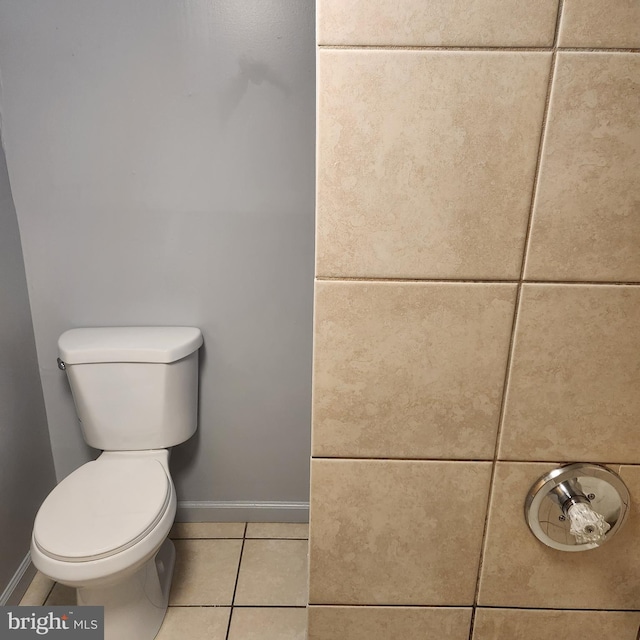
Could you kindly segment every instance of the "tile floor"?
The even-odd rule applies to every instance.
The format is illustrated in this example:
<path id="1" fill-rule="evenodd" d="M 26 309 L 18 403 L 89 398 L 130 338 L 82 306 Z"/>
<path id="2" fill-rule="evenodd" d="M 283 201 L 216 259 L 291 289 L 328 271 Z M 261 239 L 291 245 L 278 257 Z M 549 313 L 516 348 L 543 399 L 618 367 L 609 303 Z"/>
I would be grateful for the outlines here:
<path id="1" fill-rule="evenodd" d="M 176 523 L 170 535 L 176 547 L 177 557 L 167 616 L 156 640 L 305 640 L 306 634 L 308 524 L 240 523 Z M 58 605 L 75 604 L 73 590 L 37 574 L 21 602 L 22 605 Z"/>

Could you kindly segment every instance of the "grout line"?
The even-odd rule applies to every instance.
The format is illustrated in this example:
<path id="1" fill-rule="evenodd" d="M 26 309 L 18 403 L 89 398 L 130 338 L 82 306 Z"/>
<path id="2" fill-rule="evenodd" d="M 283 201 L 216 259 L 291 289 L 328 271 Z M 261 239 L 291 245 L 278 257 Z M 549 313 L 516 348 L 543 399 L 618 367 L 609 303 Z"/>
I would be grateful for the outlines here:
<path id="1" fill-rule="evenodd" d="M 319 276 L 315 276 L 315 282 L 351 282 L 382 283 L 386 282 L 395 283 L 419 283 L 484 284 L 527 284 L 561 286 L 640 286 L 640 281 L 606 281 L 552 280 L 519 278 L 513 279 L 482 279 L 462 278 L 458 279 L 452 278 L 407 278 L 399 277 L 395 278 L 373 277 Z M 524 264 L 524 257 L 521 269 Z"/>
<path id="2" fill-rule="evenodd" d="M 281 537 L 262 537 L 260 538 L 246 538 L 246 540 L 255 541 L 307 541 L 309 537 L 289 537 L 285 538 Z"/>
<path id="3" fill-rule="evenodd" d="M 622 609 L 588 608 L 577 609 L 573 608 L 517 606 L 509 605 L 481 605 L 476 608 L 496 610 L 502 609 L 520 611 L 559 611 L 582 612 L 623 613 L 640 613 L 640 609 Z M 334 603 L 324 603 L 320 604 L 310 604 L 311 607 L 333 607 L 364 608 L 391 608 L 426 609 L 469 609 L 473 607 L 469 604 L 449 605 L 421 605 L 397 603 L 391 604 L 356 604 Z"/>
<path id="4" fill-rule="evenodd" d="M 558 51 L 567 52 L 596 53 L 628 53 L 635 54 L 640 53 L 640 48 L 632 47 L 628 48 L 618 47 L 564 47 L 558 47 Z"/>
<path id="5" fill-rule="evenodd" d="M 501 403 L 492 464 L 479 560 L 476 581 L 472 617 L 470 628 L 469 640 L 472 640 L 476 609 L 478 605 L 485 558 L 489 542 L 488 531 L 495 493 L 495 485 L 501 440 L 503 431 L 507 400 L 514 355 L 518 320 L 522 302 L 523 281 L 531 237 L 533 219 L 542 163 L 543 153 L 550 108 L 554 77 L 556 72 L 557 54 L 557 46 L 563 11 L 564 0 L 559 2 L 553 41 L 553 51 L 550 64 L 548 81 L 538 146 L 538 150 L 532 188 L 531 197 L 522 257 L 519 282 L 517 288 L 509 345 L 508 355 L 505 370 Z"/>
<path id="6" fill-rule="evenodd" d="M 319 50 L 344 50 L 401 51 L 422 51 L 429 52 L 433 51 L 456 52 L 549 52 L 555 51 L 586 53 L 628 53 L 635 54 L 640 53 L 640 47 L 601 47 L 585 46 L 581 47 L 569 46 L 560 46 L 556 44 L 557 34 L 555 35 L 553 46 L 543 46 L 467 46 L 409 45 L 377 45 L 349 44 L 341 45 L 321 44 L 317 45 Z M 558 26 L 559 24 L 560 10 L 558 16 Z"/>
<path id="7" fill-rule="evenodd" d="M 549 46 L 492 46 L 478 46 L 430 45 L 371 45 L 363 44 L 329 45 L 318 44 L 319 50 L 363 50 L 396 51 L 442 51 L 465 52 L 548 52 L 553 49 Z"/>
<path id="8" fill-rule="evenodd" d="M 320 282 L 325 281 L 332 281 L 379 282 L 396 282 L 421 283 L 425 282 L 442 283 L 486 283 L 491 284 L 496 283 L 515 284 L 519 282 L 518 278 L 510 279 L 502 279 L 462 278 L 458 279 L 454 278 L 428 278 L 392 277 L 370 277 L 366 276 L 362 277 L 328 276 L 316 276 L 315 280 Z"/>
<path id="9" fill-rule="evenodd" d="M 558 5 L 558 9 L 556 18 L 556 22 L 552 47 L 555 51 L 558 47 L 558 42 L 560 33 L 563 10 L 564 0 L 560 0 Z"/>
<path id="10" fill-rule="evenodd" d="M 350 608 L 359 608 L 363 609 L 370 608 L 393 608 L 397 607 L 417 610 L 428 609 L 469 609 L 473 606 L 470 604 L 424 604 L 416 605 L 415 603 L 411 604 L 400 603 L 388 604 L 377 603 L 373 604 L 347 603 L 309 603 L 308 607 L 316 607 L 320 608 L 325 607 Z"/>
<path id="11" fill-rule="evenodd" d="M 477 607 L 474 605 L 471 610 L 471 615 L 469 631 L 469 637 L 468 635 L 469 640 L 473 640 L 475 623 L 475 619 L 476 615 Z"/>
<path id="12" fill-rule="evenodd" d="M 425 457 L 415 458 L 409 458 L 399 457 L 395 458 L 387 457 L 374 457 L 368 456 L 364 457 L 342 456 L 314 456 L 311 460 L 336 461 L 365 462 L 424 462 L 447 463 L 491 463 L 495 462 L 517 464 L 544 464 L 555 465 L 570 464 L 578 461 L 574 459 L 563 459 L 555 458 L 551 460 L 510 458 L 505 458 L 497 457 L 492 459 L 488 458 L 429 458 Z M 626 466 L 640 467 L 640 462 L 601 461 L 593 460 L 589 460 L 590 463 L 611 466 L 619 465 Z"/>
<path id="13" fill-rule="evenodd" d="M 243 539 L 248 540 L 258 540 L 256 541 L 265 540 L 308 540 L 308 536 L 295 536 L 293 537 L 248 537 Z M 219 538 L 197 537 L 183 537 L 179 538 L 170 538 L 175 541 L 180 540 L 200 540 L 213 541 L 211 542 L 222 540 L 242 540 L 242 537 L 232 538 Z"/>
<path id="14" fill-rule="evenodd" d="M 57 582 L 52 580 L 52 584 L 46 592 L 43 598 L 34 605 L 29 606 L 45 606 L 46 601 L 50 596 Z M 26 588 L 25 592 L 22 596 L 20 602 L 17 602 L 18 606 L 26 606 L 19 604 L 24 598 L 38 576 L 40 572 L 37 569 L 36 572 Z"/>
<path id="15" fill-rule="evenodd" d="M 178 540 L 208 540 L 212 541 L 219 540 L 241 540 L 244 536 L 230 537 L 218 537 L 196 536 L 181 536 L 179 537 L 170 537 L 170 539 L 175 541 Z"/>
<path id="16" fill-rule="evenodd" d="M 47 601 L 51 595 L 57 583 L 54 580 L 53 583 L 44 598 L 43 603 L 42 601 L 42 606 L 45 606 Z M 35 580 L 35 575 L 34 578 Z"/>
<path id="17" fill-rule="evenodd" d="M 506 609 L 510 610 L 541 611 L 555 611 L 588 612 L 616 613 L 640 613 L 640 609 L 592 608 L 577 609 L 556 607 L 542 607 L 520 606 L 486 605 L 482 605 L 478 608 L 487 609 Z"/>
<path id="18" fill-rule="evenodd" d="M 238 585 L 240 571 L 242 563 L 244 547 L 248 525 L 245 521 L 244 526 L 241 548 L 239 557 L 238 566 L 231 602 L 231 606 L 225 639 L 225 640 L 229 640 L 229 636 L 231 627 L 234 609 L 236 593 Z"/>
<path id="19" fill-rule="evenodd" d="M 590 286 L 636 286 L 640 285 L 640 281 L 582 281 L 568 280 L 564 281 L 558 280 L 547 280 L 529 279 L 523 278 L 522 283 L 525 284 L 541 284 L 550 285 L 573 286 L 587 285 Z"/>
<path id="20" fill-rule="evenodd" d="M 526 265 L 530 249 L 533 221 L 542 164 L 545 140 L 549 117 L 553 85 L 557 63 L 557 50 L 554 49 L 552 56 L 548 83 L 540 135 L 533 183 L 525 238 L 523 255 L 521 265 L 520 273 L 519 290 L 523 284 Z M 560 1 L 556 30 L 555 43 L 560 22 L 563 4 L 563 0 Z"/>
<path id="21" fill-rule="evenodd" d="M 491 463 L 494 458 L 449 458 L 419 457 L 415 458 L 405 457 L 376 457 L 369 455 L 363 457 L 349 456 L 314 456 L 312 460 L 332 460 L 360 462 L 365 462 L 369 461 L 374 462 L 445 462 L 462 463 L 466 462 L 483 463 Z M 532 461 L 536 463 L 541 461 Z"/>
<path id="22" fill-rule="evenodd" d="M 264 604 L 262 605 L 252 604 L 250 605 L 234 605 L 234 609 L 305 609 L 308 607 L 305 605 L 286 605 L 278 604 L 274 605 Z"/>
<path id="23" fill-rule="evenodd" d="M 209 608 L 222 609 L 226 608 L 231 609 L 233 605 L 229 604 L 183 604 L 173 605 L 171 604 L 167 606 L 172 609 L 183 608 L 193 608 L 191 609 L 200 608 Z"/>
<path id="24" fill-rule="evenodd" d="M 503 382 L 503 389 L 495 441 L 493 457 L 491 461 L 491 469 L 484 521 L 474 595 L 472 620 L 469 639 L 471 640 L 475 618 L 475 611 L 478 602 L 481 578 L 483 570 L 488 538 L 489 515 L 492 507 L 499 448 L 506 405 L 507 392 L 513 355 L 518 315 L 521 297 L 521 284 L 519 284 L 516 293 L 510 338 Z"/>
<path id="25" fill-rule="evenodd" d="M 178 605 L 170 605 L 167 607 L 174 609 L 182 608 L 185 609 L 207 608 L 218 609 L 245 609 L 249 608 L 270 609 L 284 608 L 291 609 L 305 609 L 307 605 L 240 605 L 218 604 L 180 604 Z"/>

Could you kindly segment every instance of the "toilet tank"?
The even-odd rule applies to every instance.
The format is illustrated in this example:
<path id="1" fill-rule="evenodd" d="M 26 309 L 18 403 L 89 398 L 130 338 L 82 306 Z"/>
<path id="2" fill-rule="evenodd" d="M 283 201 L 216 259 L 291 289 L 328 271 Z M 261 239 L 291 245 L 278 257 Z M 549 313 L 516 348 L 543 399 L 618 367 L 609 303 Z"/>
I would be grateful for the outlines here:
<path id="1" fill-rule="evenodd" d="M 121 451 L 166 448 L 179 444 L 192 436 L 197 427 L 198 383 L 198 350 L 203 341 L 201 331 L 192 327 L 111 327 L 72 329 L 61 335 L 58 342 L 60 366 L 66 370 L 85 441 L 92 447 L 103 450 Z"/>

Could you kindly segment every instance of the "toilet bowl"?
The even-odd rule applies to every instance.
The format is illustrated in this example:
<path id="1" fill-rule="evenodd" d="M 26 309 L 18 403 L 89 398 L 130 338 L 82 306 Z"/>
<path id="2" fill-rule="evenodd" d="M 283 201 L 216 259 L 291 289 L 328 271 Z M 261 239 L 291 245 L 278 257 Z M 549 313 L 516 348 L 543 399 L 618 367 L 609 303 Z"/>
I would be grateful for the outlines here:
<path id="1" fill-rule="evenodd" d="M 169 470 L 169 447 L 188 439 L 195 431 L 197 399 L 197 350 L 203 342 L 198 329 L 179 327 L 126 328 L 79 329 L 64 333 L 59 342 L 62 367 L 67 371 L 85 440 L 93 446 L 106 449 L 96 460 L 86 463 L 60 482 L 42 504 L 35 518 L 31 543 L 31 558 L 37 568 L 55 581 L 76 588 L 77 604 L 104 606 L 105 640 L 151 640 L 156 636 L 166 612 L 176 552 L 168 536 L 176 511 L 176 494 Z"/>
<path id="2" fill-rule="evenodd" d="M 124 638 L 154 637 L 161 625 L 167 606 L 175 553 L 171 541 L 167 539 L 176 511 L 176 494 L 168 470 L 169 451 L 165 450 L 135 452 L 105 452 L 95 461 L 83 465 L 59 484 L 41 506 L 34 524 L 31 549 L 32 559 L 42 572 L 58 582 L 76 588 L 78 604 L 105 606 L 105 637 Z"/>

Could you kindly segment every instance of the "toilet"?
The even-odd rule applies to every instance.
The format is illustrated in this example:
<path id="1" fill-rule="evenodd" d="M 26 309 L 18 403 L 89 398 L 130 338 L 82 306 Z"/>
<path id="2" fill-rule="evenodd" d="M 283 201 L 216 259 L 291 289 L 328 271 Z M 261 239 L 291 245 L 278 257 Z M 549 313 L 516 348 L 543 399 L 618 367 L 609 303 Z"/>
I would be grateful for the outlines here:
<path id="1" fill-rule="evenodd" d="M 198 381 L 198 350 L 204 341 L 199 329 L 191 327 L 115 327 L 71 329 L 60 336 L 58 366 L 66 371 L 85 441 L 91 446 L 104 452 L 95 460 L 85 464 L 61 481 L 45 500 L 36 515 L 31 542 L 31 558 L 37 569 L 57 582 L 76 588 L 77 604 L 104 606 L 106 640 L 151 640 L 156 636 L 166 612 L 176 552 L 168 535 L 176 513 L 176 494 L 169 470 L 169 448 L 190 439 L 197 427 Z"/>

